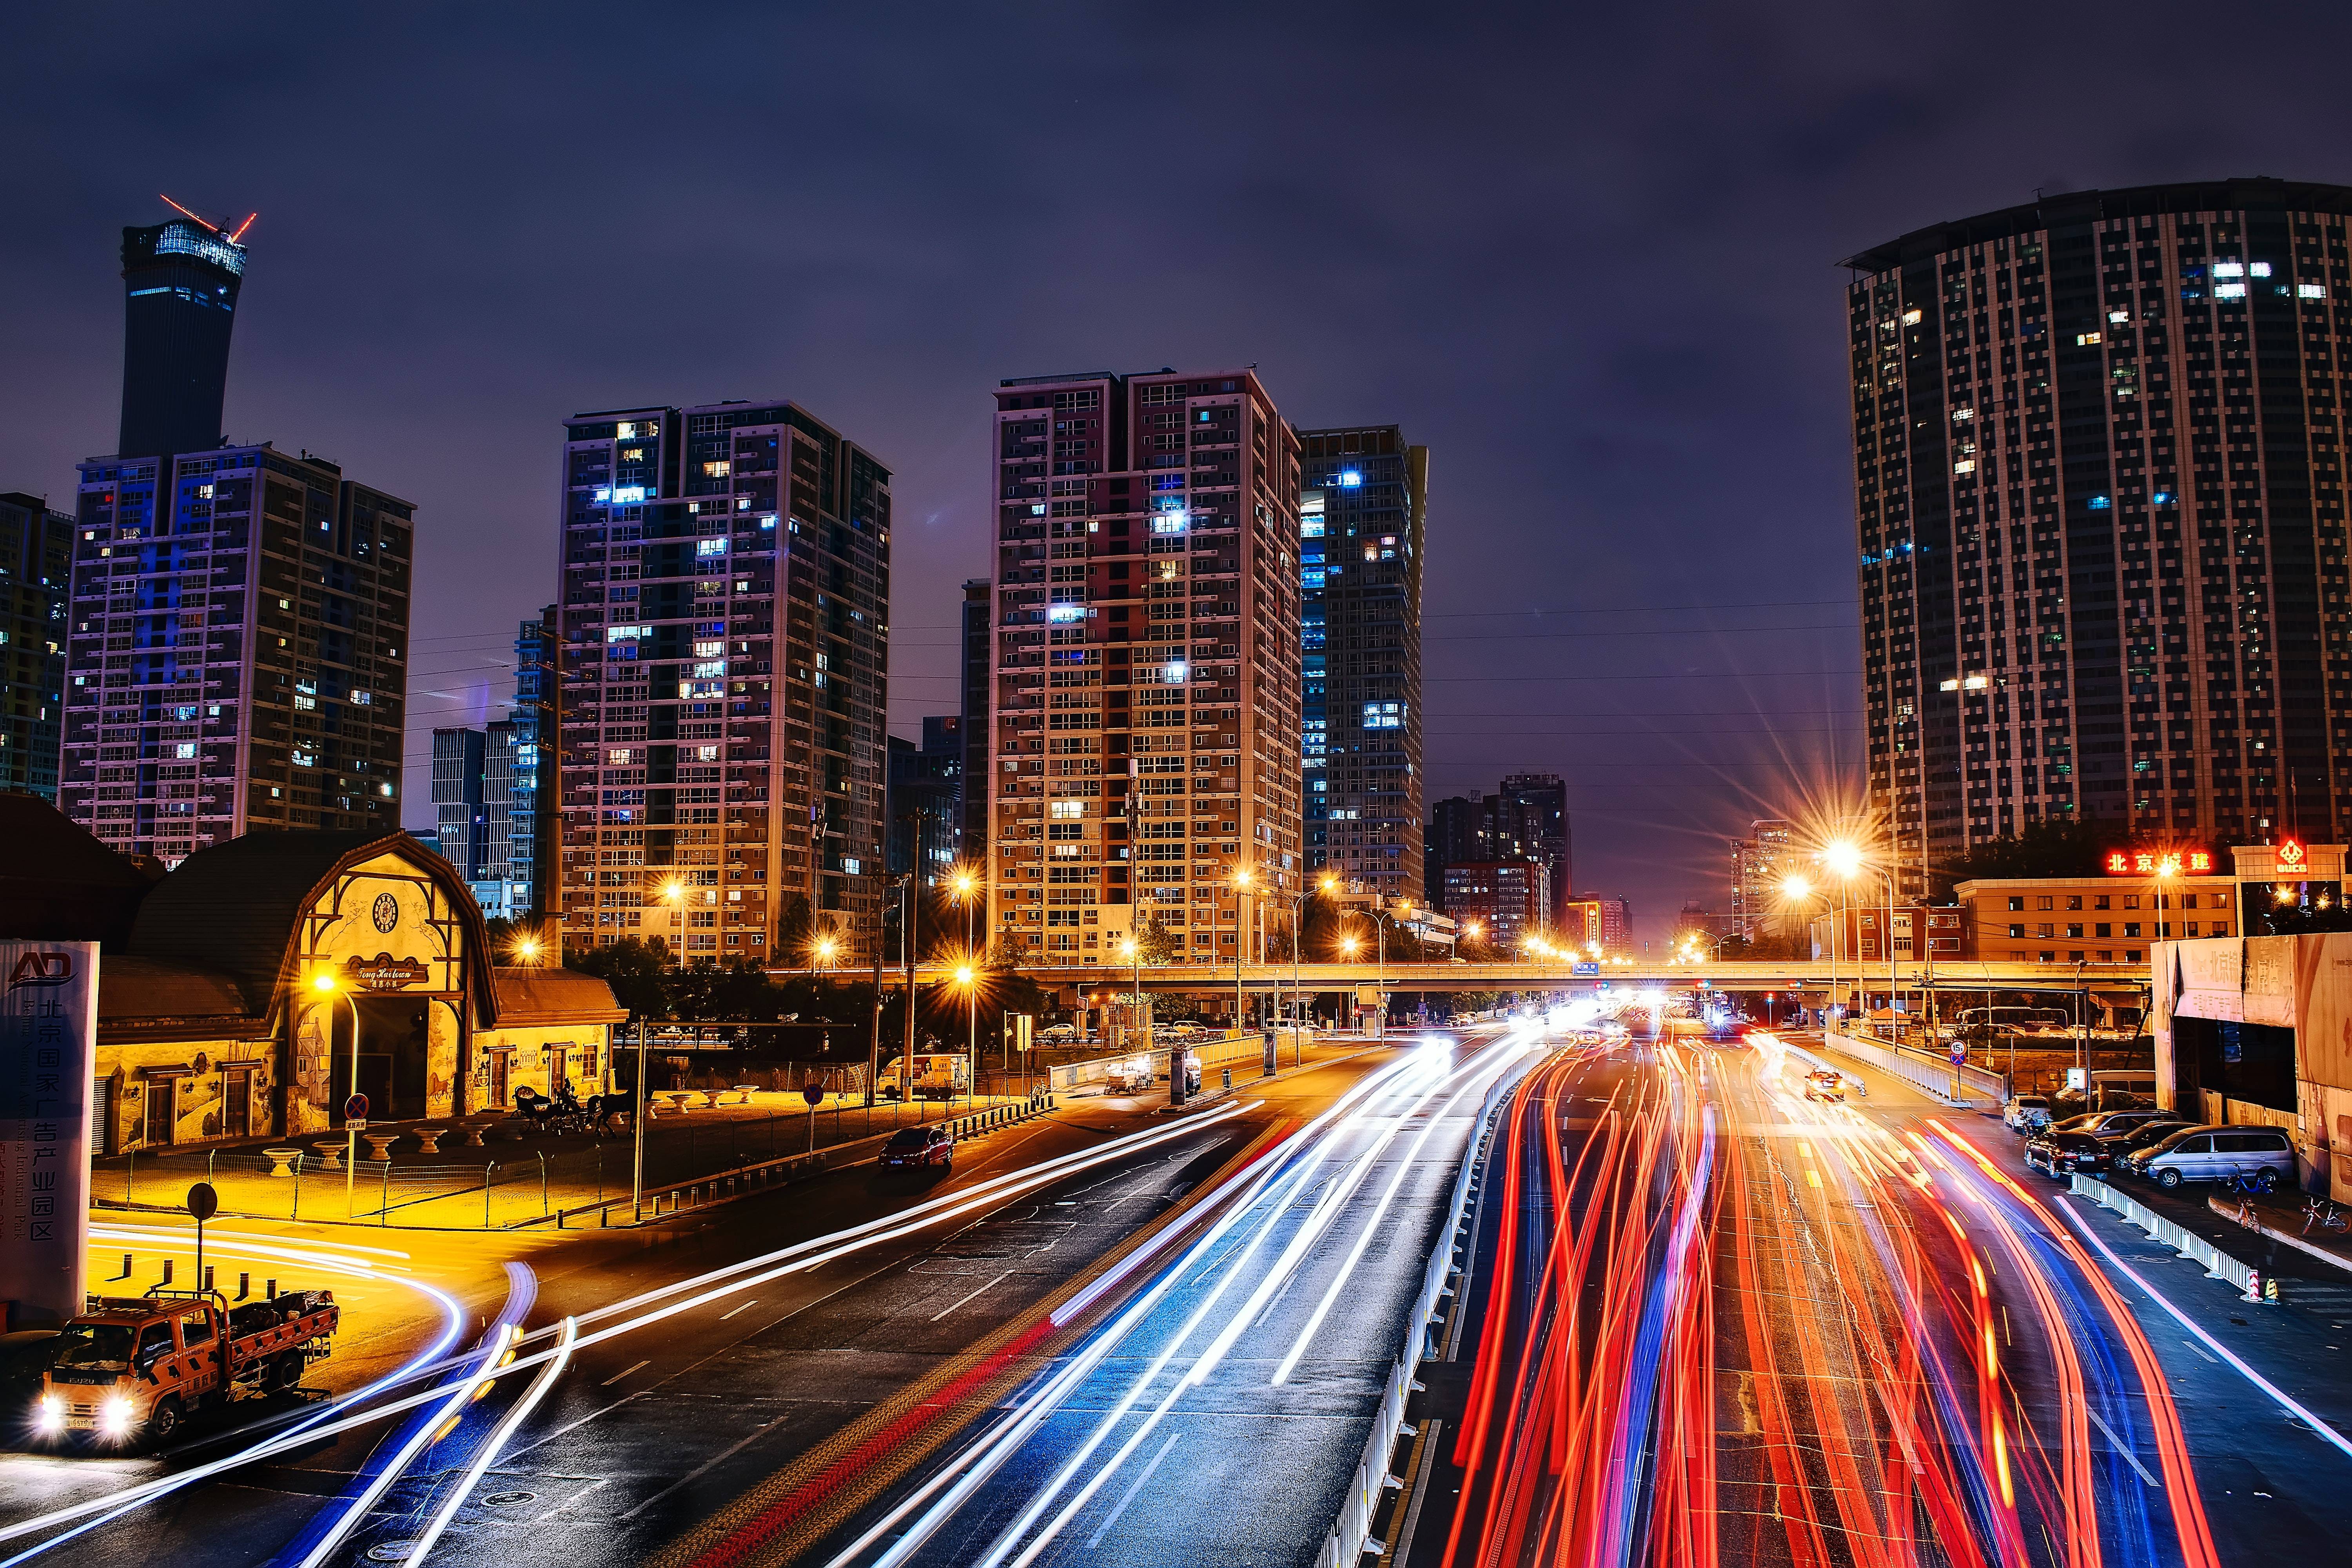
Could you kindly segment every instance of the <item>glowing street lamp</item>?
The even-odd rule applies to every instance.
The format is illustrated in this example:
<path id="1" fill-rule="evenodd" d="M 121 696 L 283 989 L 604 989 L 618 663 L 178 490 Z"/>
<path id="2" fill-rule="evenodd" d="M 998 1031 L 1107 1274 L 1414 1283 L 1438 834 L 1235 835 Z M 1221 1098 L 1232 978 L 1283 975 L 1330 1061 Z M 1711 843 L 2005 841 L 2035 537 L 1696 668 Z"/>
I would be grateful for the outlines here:
<path id="1" fill-rule="evenodd" d="M 315 993 L 327 997 L 341 995 L 350 1007 L 352 1019 L 352 1048 L 347 1096 L 356 1097 L 361 1026 L 355 998 L 331 970 L 322 969 L 314 973 L 310 984 Z M 357 1130 L 355 1119 L 347 1115 L 345 1119 L 347 1137 L 346 1180 L 347 1218 L 354 1206 L 354 1181 Z"/>
<path id="2" fill-rule="evenodd" d="M 683 939 L 683 918 L 686 889 L 682 881 L 674 879 L 663 886 L 660 898 L 673 907 L 677 944 L 677 962 L 681 973 L 685 966 L 685 953 Z"/>
<path id="3" fill-rule="evenodd" d="M 820 963 L 830 968 L 838 950 L 838 943 L 834 936 L 828 934 L 818 937 L 814 943 L 814 952 Z"/>

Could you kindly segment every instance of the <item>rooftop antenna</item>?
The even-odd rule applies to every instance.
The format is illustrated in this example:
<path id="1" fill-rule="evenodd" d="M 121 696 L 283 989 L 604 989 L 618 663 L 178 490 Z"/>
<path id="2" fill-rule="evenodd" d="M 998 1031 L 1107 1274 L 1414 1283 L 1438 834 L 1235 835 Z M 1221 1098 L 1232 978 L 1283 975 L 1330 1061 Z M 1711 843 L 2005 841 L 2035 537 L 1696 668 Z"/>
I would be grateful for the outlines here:
<path id="1" fill-rule="evenodd" d="M 159 193 L 159 198 L 178 212 L 231 243 L 235 244 L 257 216 L 257 212 L 251 215 L 232 233 L 217 223 L 202 216 L 165 195 Z"/>

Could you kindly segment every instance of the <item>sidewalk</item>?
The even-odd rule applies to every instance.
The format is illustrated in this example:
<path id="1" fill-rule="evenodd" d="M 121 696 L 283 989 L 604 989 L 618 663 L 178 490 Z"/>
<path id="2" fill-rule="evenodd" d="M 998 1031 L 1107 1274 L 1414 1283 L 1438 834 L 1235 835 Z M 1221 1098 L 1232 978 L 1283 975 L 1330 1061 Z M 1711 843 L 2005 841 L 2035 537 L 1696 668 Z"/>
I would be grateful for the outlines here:
<path id="1" fill-rule="evenodd" d="M 2210 1212 L 2235 1225 L 2340 1269 L 2352 1273 L 2352 1227 L 2330 1230 L 2308 1215 L 2305 1206 L 2312 1200 L 2305 1194 L 2262 1197 L 2242 1197 L 2215 1193 L 2208 1197 L 2207 1205 Z M 2352 1210 L 2323 1204 L 2351 1220 Z"/>
<path id="2" fill-rule="evenodd" d="M 488 1125 L 488 1147 L 471 1150 L 453 1130 L 434 1156 L 419 1152 L 411 1135 L 394 1146 L 389 1160 L 345 1161 L 343 1138 L 302 1140 L 300 1158 L 282 1162 L 263 1152 L 276 1141 L 191 1151 L 126 1155 L 93 1163 L 93 1206 L 137 1211 L 177 1210 L 194 1182 L 209 1182 L 216 1190 L 224 1216 L 391 1227 L 498 1231 L 631 1194 L 635 1146 L 631 1135 L 541 1134 L 520 1119 L 508 1118 Z M 660 1113 L 646 1128 L 644 1186 L 648 1191 L 887 1133 L 897 1128 L 1029 1102 L 1024 1096 L 866 1106 L 856 1096 L 830 1098 L 812 1111 L 799 1094 L 759 1091 L 743 1103 Z"/>

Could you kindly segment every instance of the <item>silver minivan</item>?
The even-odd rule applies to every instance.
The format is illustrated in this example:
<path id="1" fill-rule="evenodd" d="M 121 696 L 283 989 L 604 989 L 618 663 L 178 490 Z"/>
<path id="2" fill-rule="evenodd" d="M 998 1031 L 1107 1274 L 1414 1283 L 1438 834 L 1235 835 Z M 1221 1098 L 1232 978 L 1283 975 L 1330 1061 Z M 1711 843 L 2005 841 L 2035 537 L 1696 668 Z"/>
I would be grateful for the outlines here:
<path id="1" fill-rule="evenodd" d="M 2187 1130 L 2162 1142 L 2127 1155 L 2126 1164 L 2134 1173 L 2148 1176 L 2168 1190 L 2189 1180 L 2224 1181 L 2242 1173 L 2252 1178 L 2263 1192 L 2294 1181 L 2296 1173 L 2295 1150 L 2290 1135 L 2283 1129 L 2242 1126 L 2214 1126 Z"/>

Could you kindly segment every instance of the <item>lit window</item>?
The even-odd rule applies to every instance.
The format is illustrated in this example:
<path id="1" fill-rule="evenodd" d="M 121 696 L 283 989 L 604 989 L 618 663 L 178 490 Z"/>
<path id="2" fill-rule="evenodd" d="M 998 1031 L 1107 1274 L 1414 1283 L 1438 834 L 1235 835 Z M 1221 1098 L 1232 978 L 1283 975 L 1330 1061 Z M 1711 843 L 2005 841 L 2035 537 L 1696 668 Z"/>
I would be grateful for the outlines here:
<path id="1" fill-rule="evenodd" d="M 698 679 L 713 679 L 723 677 L 727 672 L 724 658 L 696 663 L 692 668 L 692 678 Z"/>
<path id="2" fill-rule="evenodd" d="M 1951 417 L 1955 423 L 1973 420 L 1975 412 L 1973 407 L 1961 407 L 1954 410 Z"/>
<path id="3" fill-rule="evenodd" d="M 1901 318 L 1903 325 L 1919 325 L 1923 320 L 1923 311 L 1918 309 L 1913 309 L 1905 312 Z"/>
<path id="4" fill-rule="evenodd" d="M 2112 310 L 2108 314 L 2108 320 L 2111 324 L 2121 325 L 2127 324 L 2129 321 L 2129 311 L 2123 310 Z"/>
<path id="5" fill-rule="evenodd" d="M 695 757 L 698 762 L 706 763 L 714 763 L 720 760 L 721 748 L 717 745 L 702 745 L 695 748 Z"/>
<path id="6" fill-rule="evenodd" d="M 2242 278 L 2245 274 L 2245 269 L 2242 264 L 2235 261 L 2222 261 L 2214 263 L 2210 271 L 2215 279 L 2234 279 Z"/>
<path id="7" fill-rule="evenodd" d="M 1989 677 L 1980 674 L 1967 677 L 1962 683 L 1964 689 L 1972 690 L 1986 689 L 1989 685 Z"/>
<path id="8" fill-rule="evenodd" d="M 2078 346 L 2095 346 L 2102 343 L 2103 338 L 2101 333 L 2095 331 L 2077 335 L 2075 341 Z"/>
<path id="9" fill-rule="evenodd" d="M 723 538 L 709 538 L 697 541 L 697 553 L 698 557 L 720 556 L 726 553 L 729 542 Z"/>
<path id="10" fill-rule="evenodd" d="M 197 754 L 197 745 L 193 742 L 180 742 L 175 745 L 174 755 L 180 759 L 194 759 Z"/>
<path id="11" fill-rule="evenodd" d="M 1360 470 L 1346 469 L 1339 473 L 1338 481 L 1341 488 L 1360 488 L 1363 481 Z"/>
<path id="12" fill-rule="evenodd" d="M 646 497 L 646 488 L 642 486 L 614 487 L 610 498 L 614 504 L 624 505 L 643 503 Z"/>
<path id="13" fill-rule="evenodd" d="M 1945 691 L 1957 691 L 1959 688 L 1959 681 L 1956 679 L 1948 679 L 1939 683 L 1939 689 Z"/>
<path id="14" fill-rule="evenodd" d="M 2110 498 L 2105 495 L 2095 495 L 2090 500 L 2088 503 L 2090 510 L 2109 510 L 2112 504 Z"/>
<path id="15" fill-rule="evenodd" d="M 1057 800 L 1051 802 L 1051 816 L 1058 820 L 1076 820 L 1084 816 L 1084 802 L 1080 800 Z"/>
<path id="16" fill-rule="evenodd" d="M 2256 278 L 2266 278 L 2272 275 L 2271 264 L 2264 262 L 2254 262 L 2248 268 L 2250 276 Z"/>
<path id="17" fill-rule="evenodd" d="M 728 460 L 706 461 L 702 466 L 702 472 L 705 478 L 721 478 L 728 477 L 731 470 L 731 465 Z"/>
<path id="18" fill-rule="evenodd" d="M 2298 285 L 2297 293 L 2299 298 L 2309 300 L 2319 300 L 2326 298 L 2326 290 L 2324 285 L 2313 283 L 2303 283 Z"/>
<path id="19" fill-rule="evenodd" d="M 1954 475 L 1965 475 L 1973 473 L 1977 466 L 1974 458 L 1967 458 L 1955 463 L 1953 469 Z"/>
<path id="20" fill-rule="evenodd" d="M 615 748 L 608 751 L 608 764 L 615 766 L 627 766 L 633 762 L 635 753 L 629 749 Z"/>
<path id="21" fill-rule="evenodd" d="M 2246 296 L 2246 284 L 2241 283 L 2217 283 L 2213 289 L 2213 295 L 2216 300 L 2243 300 Z"/>
<path id="22" fill-rule="evenodd" d="M 723 640 L 709 640 L 708 641 L 697 641 L 693 646 L 694 656 L 698 658 L 709 658 L 723 655 L 725 651 Z"/>

